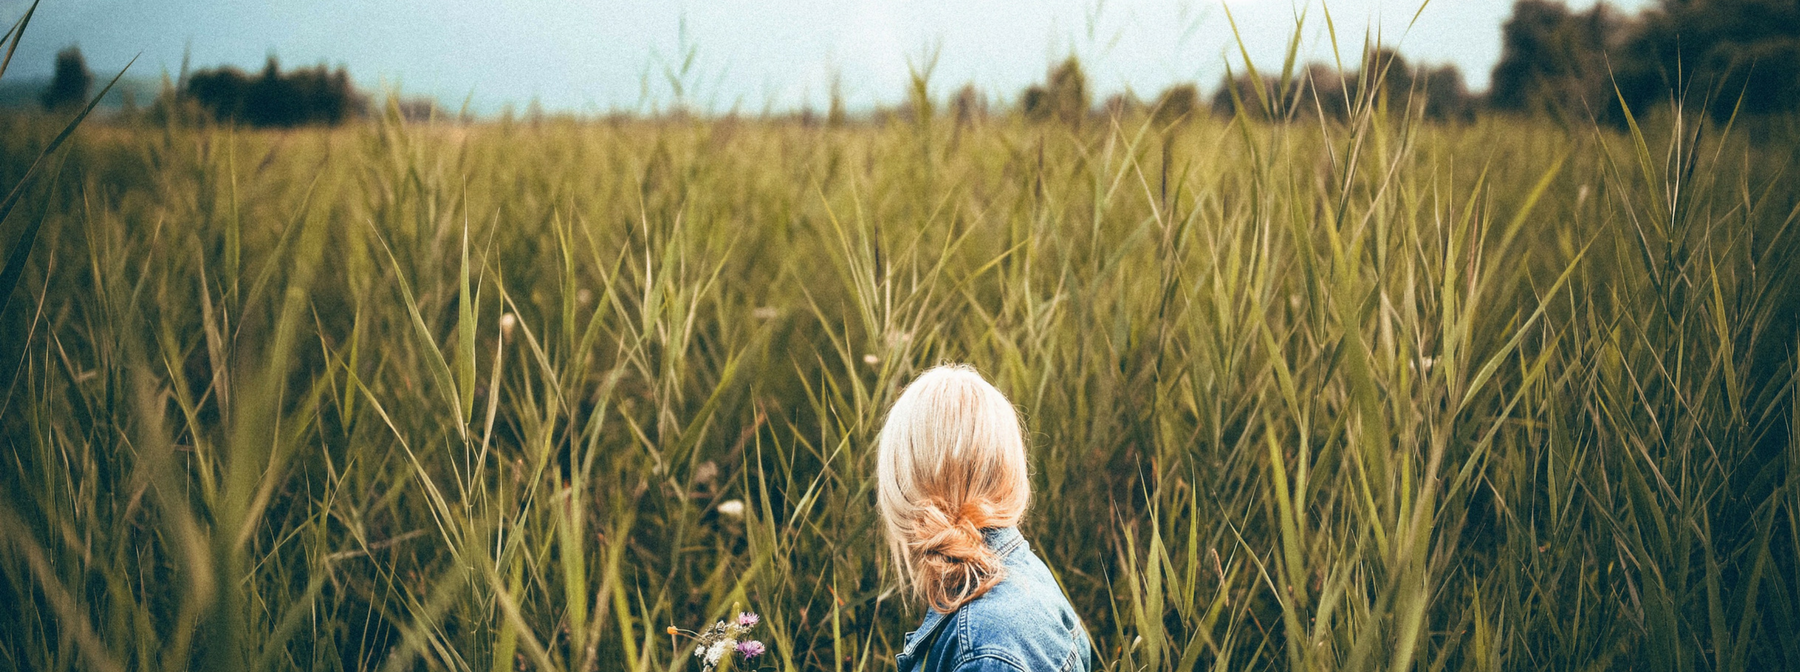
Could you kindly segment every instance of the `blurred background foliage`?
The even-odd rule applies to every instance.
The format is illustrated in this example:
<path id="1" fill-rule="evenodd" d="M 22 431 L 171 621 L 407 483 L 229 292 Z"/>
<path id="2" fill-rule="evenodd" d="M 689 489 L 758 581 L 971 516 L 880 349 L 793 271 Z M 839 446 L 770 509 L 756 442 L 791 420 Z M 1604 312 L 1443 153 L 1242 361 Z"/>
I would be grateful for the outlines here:
<path id="1" fill-rule="evenodd" d="M 1706 95 L 1619 106 L 1620 125 L 1432 104 L 1431 83 L 1451 79 L 1374 46 L 1329 69 L 1288 62 L 1204 102 L 1194 88 L 1094 105 L 1077 60 L 1056 64 L 1033 114 L 996 113 L 973 88 L 937 101 L 921 68 L 906 108 L 872 116 L 565 118 L 530 114 L 475 124 L 389 99 L 339 124 L 263 130 L 195 107 L 91 123 L 26 180 L 65 117 L 0 115 L 0 184 L 23 184 L 0 241 L 31 254 L 0 316 L 0 604 L 0 666 L 9 669 L 683 669 L 690 649 L 665 633 L 746 608 L 763 614 L 764 669 L 884 670 L 922 611 L 898 592 L 875 523 L 869 446 L 888 402 L 917 371 L 944 360 L 971 361 L 1018 403 L 1031 435 L 1036 506 L 1023 527 L 1083 614 L 1105 669 L 1756 670 L 1800 667 L 1800 396 L 1794 127 L 1788 117 L 1720 118 Z"/>
<path id="2" fill-rule="evenodd" d="M 1635 109 L 1652 109 L 1674 96 L 1722 121 L 1736 112 L 1753 117 L 1800 112 L 1800 6 L 1789 0 L 1663 0 L 1639 14 L 1629 16 L 1602 1 L 1583 11 L 1572 10 L 1561 0 L 1517 0 L 1502 30 L 1502 54 L 1487 92 L 1471 92 L 1456 66 L 1409 63 L 1399 52 L 1382 47 L 1346 62 L 1307 65 L 1298 72 L 1308 86 L 1295 91 L 1309 102 L 1292 108 L 1298 114 L 1343 118 L 1359 87 L 1380 79 L 1392 104 L 1418 106 L 1428 120 L 1467 123 L 1480 111 L 1549 118 L 1580 126 L 1596 121 L 1622 130 L 1626 125 L 1621 102 Z M 330 70 L 324 64 L 283 72 L 273 55 L 259 74 L 249 74 L 228 66 L 180 73 L 161 90 L 140 84 L 112 102 L 129 112 L 270 127 L 339 123 L 381 112 L 370 92 L 356 89 L 342 66 Z M 1131 91 L 1113 93 L 1099 106 L 1078 58 L 1070 56 L 1049 68 L 1044 83 L 1030 86 L 1013 98 L 1011 109 L 1030 120 L 1075 123 L 1129 108 L 1175 106 L 1159 114 L 1166 120 L 1186 116 L 1200 93 L 1195 83 L 1177 83 L 1146 99 Z M 0 105 L 30 101 L 54 108 L 78 99 L 93 80 L 76 46 L 59 53 L 54 79 L 47 83 L 13 83 L 42 93 L 25 97 L 0 89 Z M 1282 83 L 1238 71 L 1216 83 L 1210 109 L 1226 118 L 1235 113 L 1231 95 L 1254 98 L 1259 82 L 1265 93 Z M 399 104 L 410 119 L 451 115 L 435 101 L 410 97 Z M 952 100 L 959 111 L 988 113 L 989 106 L 972 87 Z M 843 119 L 842 101 L 834 90 L 828 116 Z M 908 102 L 898 110 L 874 110 L 870 118 L 910 114 Z M 137 103 L 155 101 L 142 111 Z"/>

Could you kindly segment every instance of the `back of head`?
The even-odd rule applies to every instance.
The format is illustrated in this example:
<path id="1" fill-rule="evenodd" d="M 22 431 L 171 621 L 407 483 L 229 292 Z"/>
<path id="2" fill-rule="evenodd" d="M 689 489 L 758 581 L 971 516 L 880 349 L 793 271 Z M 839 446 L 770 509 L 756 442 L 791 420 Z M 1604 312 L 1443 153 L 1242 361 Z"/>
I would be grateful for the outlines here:
<path id="1" fill-rule="evenodd" d="M 981 530 L 1016 525 L 1029 506 L 1030 490 L 1025 449 L 1018 414 L 1004 395 L 969 366 L 949 365 L 930 369 L 913 381 L 895 402 L 880 433 L 878 452 L 878 497 L 891 552 L 916 594 L 938 611 L 948 613 L 988 591 L 1003 578 L 1001 560 L 985 545 Z"/>

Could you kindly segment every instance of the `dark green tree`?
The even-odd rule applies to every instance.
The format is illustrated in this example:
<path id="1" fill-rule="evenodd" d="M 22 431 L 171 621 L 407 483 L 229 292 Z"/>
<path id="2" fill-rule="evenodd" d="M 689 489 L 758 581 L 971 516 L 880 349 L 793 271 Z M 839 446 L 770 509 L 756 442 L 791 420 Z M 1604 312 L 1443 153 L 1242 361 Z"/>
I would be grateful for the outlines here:
<path id="1" fill-rule="evenodd" d="M 1561 2 L 1549 0 L 1519 0 L 1503 30 L 1503 55 L 1494 71 L 1489 103 L 1496 109 L 1532 114 L 1571 114 L 1619 124 L 1623 119 L 1619 98 L 1636 111 L 1647 110 L 1672 99 L 1681 99 L 1686 109 L 1705 109 L 1721 119 L 1735 111 L 1755 115 L 1800 111 L 1800 3 L 1795 0 L 1664 0 L 1635 19 L 1622 16 L 1602 3 L 1585 12 L 1572 12 Z"/>
<path id="2" fill-rule="evenodd" d="M 1022 104 L 1023 110 L 1027 117 L 1036 120 L 1056 119 L 1074 126 L 1087 116 L 1091 103 L 1090 93 L 1087 88 L 1085 74 L 1077 58 L 1072 55 L 1048 72 L 1048 81 L 1043 85 L 1034 85 L 1026 90 Z"/>
<path id="3" fill-rule="evenodd" d="M 366 98 L 354 88 L 345 69 L 328 70 L 324 65 L 283 72 L 277 60 L 271 55 L 260 73 L 253 77 L 235 68 L 227 67 L 196 72 L 188 78 L 182 93 L 219 121 L 231 120 L 257 127 L 289 127 L 314 124 L 335 125 L 359 114 L 366 108 Z"/>
<path id="4" fill-rule="evenodd" d="M 1608 55 L 1624 42 L 1632 24 L 1603 2 L 1584 12 L 1571 12 L 1562 2 L 1547 0 L 1518 0 L 1502 30 L 1502 57 L 1494 69 L 1488 101 L 1493 109 L 1532 115 L 1538 114 L 1611 117 L 1615 105 Z"/>
<path id="5" fill-rule="evenodd" d="M 1223 117 L 1234 117 L 1238 112 L 1237 105 L 1241 102 L 1244 112 L 1254 118 L 1268 118 L 1268 113 L 1261 101 L 1265 99 L 1278 101 L 1278 82 L 1272 77 L 1264 75 L 1260 84 L 1263 93 L 1258 93 L 1258 83 L 1246 73 L 1233 78 L 1228 75 L 1222 77 L 1220 83 L 1211 100 L 1212 111 L 1217 115 Z M 1233 94 L 1234 90 L 1237 95 L 1234 102 Z"/>
<path id="6" fill-rule="evenodd" d="M 1685 97 L 1688 105 L 1705 104 L 1716 117 L 1730 115 L 1741 97 L 1743 114 L 1765 114 L 1800 110 L 1800 3 L 1793 0 L 1663 0 L 1658 7 L 1644 13 L 1641 24 L 1627 44 L 1617 72 L 1622 92 L 1634 109 L 1667 100 L 1674 94 Z"/>
<path id="7" fill-rule="evenodd" d="M 1198 106 L 1199 95 L 1196 86 L 1191 83 L 1179 83 L 1170 86 L 1161 93 L 1155 103 L 1154 110 L 1154 119 L 1160 124 L 1171 124 L 1187 120 Z"/>
<path id="8" fill-rule="evenodd" d="M 53 110 L 77 106 L 87 102 L 95 79 L 88 69 L 79 47 L 71 46 L 58 52 L 55 58 L 54 73 L 50 84 L 40 98 L 44 108 Z"/>
<path id="9" fill-rule="evenodd" d="M 1441 122 L 1471 122 L 1477 107 L 1477 100 L 1469 93 L 1460 71 L 1452 65 L 1435 66 L 1411 65 L 1394 49 L 1382 47 L 1367 51 L 1358 69 L 1347 73 L 1317 62 L 1306 66 L 1284 90 L 1276 77 L 1264 75 L 1260 96 L 1257 83 L 1247 75 L 1224 80 L 1211 102 L 1214 112 L 1226 117 L 1236 114 L 1233 91 L 1244 106 L 1244 111 L 1256 118 L 1273 117 L 1286 120 L 1323 118 L 1341 121 L 1349 117 L 1352 109 L 1372 109 L 1368 106 L 1384 106 L 1390 116 L 1419 118 Z M 1272 110 L 1263 108 L 1265 99 Z"/>
<path id="10" fill-rule="evenodd" d="M 1431 120 L 1468 123 L 1473 121 L 1478 107 L 1478 101 L 1469 91 L 1460 70 L 1453 65 L 1446 64 L 1435 68 L 1420 66 L 1413 75 L 1418 91 L 1416 95 L 1424 117 Z"/>

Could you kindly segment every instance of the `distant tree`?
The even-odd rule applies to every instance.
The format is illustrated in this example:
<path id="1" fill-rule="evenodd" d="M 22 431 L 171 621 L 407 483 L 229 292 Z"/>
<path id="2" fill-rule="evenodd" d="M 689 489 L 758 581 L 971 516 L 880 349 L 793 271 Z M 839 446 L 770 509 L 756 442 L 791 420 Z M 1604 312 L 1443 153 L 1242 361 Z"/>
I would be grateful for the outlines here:
<path id="1" fill-rule="evenodd" d="M 1546 114 L 1611 119 L 1617 116 L 1612 69 L 1619 64 L 1609 61 L 1608 53 L 1618 52 L 1634 25 L 1603 2 L 1584 12 L 1571 12 L 1563 3 L 1546 0 L 1518 0 L 1502 30 L 1502 57 L 1494 69 L 1488 102 L 1494 109 L 1527 114 Z"/>
<path id="2" fill-rule="evenodd" d="M 1041 85 L 1031 85 L 1022 94 L 1020 106 L 1025 116 L 1029 119 L 1036 121 L 1041 121 L 1053 116 L 1047 88 Z"/>
<path id="3" fill-rule="evenodd" d="M 303 111 L 296 123 L 320 123 L 328 125 L 335 125 L 347 120 L 359 102 L 359 94 L 351 87 L 346 69 L 341 67 L 334 71 L 328 71 L 322 64 L 313 68 L 297 70 L 289 74 L 286 78 L 293 90 L 298 109 Z"/>
<path id="4" fill-rule="evenodd" d="M 1658 7 L 1647 12 L 1624 48 L 1617 70 L 1622 95 L 1634 109 L 1669 99 L 1672 91 L 1687 94 L 1690 105 L 1698 105 L 1711 98 L 1710 112 L 1721 118 L 1732 113 L 1742 95 L 1742 113 L 1759 114 L 1800 110 L 1800 3 L 1793 0 L 1662 0 Z"/>
<path id="5" fill-rule="evenodd" d="M 367 97 L 354 89 L 344 68 L 331 71 L 322 65 L 283 73 L 276 58 L 271 56 L 260 73 L 254 78 L 232 67 L 198 71 L 189 76 L 180 94 L 194 101 L 218 121 L 234 120 L 251 126 L 268 127 L 288 127 L 311 124 L 336 125 L 363 112 L 367 105 Z"/>
<path id="6" fill-rule="evenodd" d="M 1334 67 L 1315 63 L 1307 66 L 1304 75 L 1303 85 L 1305 89 L 1300 112 L 1304 114 L 1316 116 L 1321 115 L 1331 119 L 1342 119 L 1347 117 L 1349 100 L 1344 75 Z"/>
<path id="7" fill-rule="evenodd" d="M 1023 111 L 1028 118 L 1035 120 L 1055 119 L 1074 126 L 1087 116 L 1091 101 L 1087 87 L 1085 74 L 1077 58 L 1072 55 L 1049 71 L 1047 84 L 1033 86 L 1027 89 L 1022 100 Z"/>
<path id="8" fill-rule="evenodd" d="M 267 60 L 261 75 L 251 83 L 246 95 L 243 111 L 245 121 L 254 126 L 277 126 L 284 127 L 295 126 L 304 112 L 296 85 L 281 75 L 278 61 L 272 54 Z"/>
<path id="9" fill-rule="evenodd" d="M 1266 118 L 1268 114 L 1261 101 L 1265 99 L 1274 100 L 1278 98 L 1278 81 L 1265 75 L 1260 82 L 1262 93 L 1258 94 L 1258 83 L 1247 74 L 1233 78 L 1228 75 L 1222 78 L 1218 89 L 1213 96 L 1210 106 L 1214 114 L 1224 117 L 1234 117 L 1237 113 L 1237 104 L 1242 103 L 1244 112 L 1255 118 Z"/>
<path id="10" fill-rule="evenodd" d="M 1761 114 L 1800 110 L 1800 3 L 1793 0 L 1664 0 L 1635 20 L 1621 16 L 1602 3 L 1579 14 L 1551 0 L 1519 0 L 1503 29 L 1503 54 L 1495 69 L 1489 103 L 1496 109 L 1535 114 L 1575 112 L 1615 123 L 1623 121 L 1618 99 L 1639 111 L 1680 95 L 1690 110 L 1704 107 L 1719 118 L 1733 113 L 1742 98 L 1742 113 Z"/>
<path id="11" fill-rule="evenodd" d="M 1247 75 L 1223 82 L 1212 100 L 1213 111 L 1224 116 L 1236 114 L 1233 92 L 1248 113 L 1258 118 L 1266 118 L 1270 112 L 1264 108 L 1262 100 L 1268 100 L 1276 116 L 1283 119 L 1316 118 L 1345 120 L 1351 111 L 1365 105 L 1383 105 L 1393 117 L 1408 116 L 1436 121 L 1471 121 L 1477 108 L 1477 101 L 1468 91 L 1460 71 L 1453 66 L 1413 66 L 1393 49 L 1377 48 L 1367 52 L 1357 70 L 1345 74 L 1325 64 L 1312 63 L 1292 78 L 1286 90 L 1282 90 L 1279 81 L 1271 77 L 1264 77 L 1260 97 L 1256 85 Z"/>
<path id="12" fill-rule="evenodd" d="M 1199 96 L 1197 88 L 1193 83 L 1179 83 L 1170 86 L 1159 95 L 1154 106 L 1153 118 L 1157 123 L 1165 125 L 1181 122 L 1193 116 L 1195 110 L 1198 106 Z"/>
<path id="13" fill-rule="evenodd" d="M 1367 52 L 1363 59 L 1363 66 L 1366 76 L 1360 79 L 1364 86 L 1379 88 L 1371 94 L 1379 99 L 1384 98 L 1388 104 L 1396 108 L 1401 108 L 1406 105 L 1413 94 L 1414 74 L 1412 67 L 1397 50 L 1387 47 L 1378 47 Z"/>
<path id="14" fill-rule="evenodd" d="M 1460 70 L 1453 65 L 1448 64 L 1435 68 L 1420 67 L 1414 74 L 1415 84 L 1422 93 L 1422 115 L 1430 120 L 1467 123 L 1473 121 L 1479 105 L 1477 100 L 1469 91 Z"/>
<path id="15" fill-rule="evenodd" d="M 952 99 L 952 108 L 956 122 L 961 125 L 966 125 L 978 119 L 984 118 L 988 111 L 986 98 L 973 83 L 968 83 L 959 89 Z"/>
<path id="16" fill-rule="evenodd" d="M 241 70 L 230 67 L 197 71 L 187 77 L 182 95 L 193 100 L 214 118 L 221 121 L 236 119 L 244 116 L 244 108 L 251 81 Z"/>
<path id="17" fill-rule="evenodd" d="M 79 47 L 71 46 L 56 53 L 53 76 L 50 85 L 42 94 L 41 101 L 45 108 L 53 110 L 80 105 L 87 102 L 94 80 L 92 73 L 88 69 Z"/>
<path id="18" fill-rule="evenodd" d="M 1365 74 L 1358 79 L 1366 86 L 1380 86 L 1372 95 L 1385 100 L 1392 114 L 1406 113 L 1434 121 L 1471 121 L 1476 106 L 1459 71 L 1453 64 L 1434 67 L 1410 64 L 1395 50 L 1383 47 L 1371 51 L 1364 60 Z"/>
<path id="19" fill-rule="evenodd" d="M 1143 108 L 1142 101 L 1129 91 L 1116 93 L 1107 97 L 1100 105 L 1101 116 L 1108 119 L 1118 119 L 1133 115 Z"/>
<path id="20" fill-rule="evenodd" d="M 1063 63 L 1050 73 L 1049 88 L 1053 104 L 1058 116 L 1066 123 L 1077 123 L 1087 115 L 1091 102 L 1084 71 L 1076 57 L 1071 55 Z"/>

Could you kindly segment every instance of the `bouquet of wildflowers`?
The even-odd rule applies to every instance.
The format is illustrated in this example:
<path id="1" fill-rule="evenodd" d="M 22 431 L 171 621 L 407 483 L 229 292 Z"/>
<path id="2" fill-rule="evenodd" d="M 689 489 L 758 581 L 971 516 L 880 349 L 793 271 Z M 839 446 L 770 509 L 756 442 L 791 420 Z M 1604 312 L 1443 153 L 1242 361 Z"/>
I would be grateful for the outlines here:
<path id="1" fill-rule="evenodd" d="M 710 672 L 734 652 L 748 660 L 763 654 L 767 650 L 762 642 L 744 637 L 761 620 L 757 614 L 750 612 L 740 612 L 735 620 L 727 621 L 721 620 L 701 632 L 695 633 L 670 626 L 667 631 L 671 636 L 684 635 L 694 638 L 697 642 L 692 655 L 702 660 L 702 672 Z"/>

